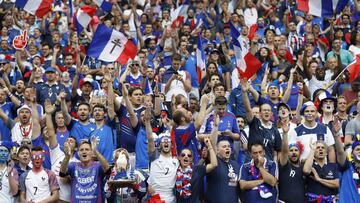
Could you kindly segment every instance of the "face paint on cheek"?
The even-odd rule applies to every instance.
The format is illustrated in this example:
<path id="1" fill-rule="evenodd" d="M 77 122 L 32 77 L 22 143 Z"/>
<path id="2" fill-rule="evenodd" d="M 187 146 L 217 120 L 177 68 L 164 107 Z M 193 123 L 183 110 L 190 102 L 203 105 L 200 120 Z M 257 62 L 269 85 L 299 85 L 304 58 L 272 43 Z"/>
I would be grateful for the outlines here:
<path id="1" fill-rule="evenodd" d="M 0 151 L 0 163 L 6 163 L 8 160 L 9 156 L 9 152 L 5 151 Z"/>

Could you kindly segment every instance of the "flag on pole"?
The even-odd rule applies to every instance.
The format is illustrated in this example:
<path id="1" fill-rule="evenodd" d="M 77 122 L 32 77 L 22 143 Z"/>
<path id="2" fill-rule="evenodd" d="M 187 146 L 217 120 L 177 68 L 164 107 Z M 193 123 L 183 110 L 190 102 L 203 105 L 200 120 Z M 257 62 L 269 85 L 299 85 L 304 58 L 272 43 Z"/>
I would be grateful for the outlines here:
<path id="1" fill-rule="evenodd" d="M 172 25 L 171 23 L 171 28 L 175 28 L 177 23 L 178 24 L 180 25 L 183 24 L 187 19 L 187 11 L 189 7 L 189 0 L 185 0 L 180 6 L 173 11 L 172 11 L 170 15 L 171 15 Z"/>
<path id="2" fill-rule="evenodd" d="M 112 62 L 117 61 L 123 65 L 127 63 L 129 59 L 133 59 L 136 55 L 137 51 L 137 48 L 132 41 L 127 38 L 124 34 L 115 30 L 111 29 L 101 23 L 96 30 L 95 35 L 94 33 L 93 39 L 87 51 L 87 55 L 98 59 L 107 62 Z"/>
<path id="3" fill-rule="evenodd" d="M 29 13 L 38 17 L 41 18 L 50 11 L 53 1 L 54 0 L 16 0 L 15 3 L 16 7 L 21 8 L 28 12 Z"/>
<path id="4" fill-rule="evenodd" d="M 201 37 L 199 32 L 198 35 L 197 45 L 196 54 L 196 67 L 197 79 L 200 85 L 202 77 L 202 71 L 205 71 L 206 69 L 206 58 L 204 50 L 202 46 L 202 42 Z"/>
<path id="5" fill-rule="evenodd" d="M 104 11 L 106 12 L 110 12 L 112 8 L 112 3 L 110 1 L 104 0 L 94 0 L 93 2 Z"/>
<path id="6" fill-rule="evenodd" d="M 95 7 L 86 5 L 84 6 L 83 6 L 76 11 L 73 17 L 73 23 L 76 27 L 78 36 L 84 30 L 82 29 L 86 29 L 90 22 L 91 22 L 92 18 L 95 14 L 97 9 Z"/>
<path id="7" fill-rule="evenodd" d="M 349 1 L 350 0 L 298 0 L 298 9 L 305 12 L 315 16 L 322 17 L 331 17 L 335 14 L 337 14 L 341 12 L 345 7 Z"/>
<path id="8" fill-rule="evenodd" d="M 356 59 L 346 67 L 348 69 L 349 75 L 349 82 L 353 82 L 356 78 L 360 76 L 360 54 L 358 54 L 357 56 L 356 54 Z"/>
<path id="9" fill-rule="evenodd" d="M 252 53 L 247 50 L 243 50 L 242 48 L 241 41 L 241 36 L 238 30 L 236 29 L 232 23 L 230 23 L 232 42 L 236 59 L 236 65 L 239 75 L 240 78 L 251 78 L 261 67 L 261 63 Z"/>

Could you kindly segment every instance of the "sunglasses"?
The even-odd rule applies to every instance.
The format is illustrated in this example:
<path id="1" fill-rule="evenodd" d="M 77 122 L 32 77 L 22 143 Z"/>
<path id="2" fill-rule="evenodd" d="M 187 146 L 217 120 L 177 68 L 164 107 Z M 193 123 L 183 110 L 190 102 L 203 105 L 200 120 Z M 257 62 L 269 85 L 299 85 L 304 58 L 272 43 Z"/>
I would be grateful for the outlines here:
<path id="1" fill-rule="evenodd" d="M 165 137 L 161 139 L 161 142 L 171 142 L 171 139 L 169 137 Z"/>
<path id="2" fill-rule="evenodd" d="M 192 158 L 192 154 L 181 153 L 181 157 L 185 157 L 186 156 L 190 158 Z"/>
<path id="3" fill-rule="evenodd" d="M 37 155 L 32 155 L 32 159 L 36 160 L 34 159 L 40 159 L 44 158 L 44 155 L 40 154 L 35 154 Z"/>

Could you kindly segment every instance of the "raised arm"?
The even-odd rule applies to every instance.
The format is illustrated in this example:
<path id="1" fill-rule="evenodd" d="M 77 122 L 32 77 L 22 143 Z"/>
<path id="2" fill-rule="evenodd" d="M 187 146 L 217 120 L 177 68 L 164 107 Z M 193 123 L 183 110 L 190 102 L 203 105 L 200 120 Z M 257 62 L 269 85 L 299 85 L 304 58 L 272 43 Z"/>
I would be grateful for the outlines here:
<path id="1" fill-rule="evenodd" d="M 62 91 L 59 95 L 61 99 L 61 110 L 64 117 L 65 125 L 69 125 L 71 121 L 71 117 L 68 111 L 67 105 L 66 102 L 66 92 Z"/>
<path id="2" fill-rule="evenodd" d="M 289 125 L 287 123 L 283 122 L 282 121 L 281 125 L 283 131 L 282 142 L 281 152 L 279 154 L 279 161 L 281 166 L 283 166 L 287 164 L 288 160 L 288 154 L 289 150 L 288 143 L 288 137 Z"/>
<path id="3" fill-rule="evenodd" d="M 32 132 L 32 140 L 34 140 L 38 138 L 40 136 L 41 132 L 41 128 L 38 114 L 36 98 L 36 89 L 32 88 L 30 92 L 31 107 L 32 111 L 32 123 L 33 127 Z"/>
<path id="4" fill-rule="evenodd" d="M 262 80 L 261 87 L 261 93 L 262 95 L 266 95 L 267 90 L 268 76 L 270 72 L 270 69 L 268 65 L 267 65 L 265 69 L 265 73 Z"/>
<path id="5" fill-rule="evenodd" d="M 316 147 L 316 142 L 312 142 L 312 141 L 311 139 L 309 146 L 310 144 L 310 149 L 311 149 L 310 153 L 306 160 L 303 168 L 303 172 L 308 175 L 309 174 L 311 173 L 312 169 L 312 167 L 314 159 L 314 155 Z"/>
<path id="6" fill-rule="evenodd" d="M 205 136 L 204 138 L 204 142 L 206 146 L 210 156 L 210 163 L 206 165 L 206 173 L 209 173 L 216 168 L 218 164 L 216 154 L 214 150 L 213 145 L 210 140 L 209 136 Z M 215 143 L 213 144 L 215 145 L 217 144 Z"/>
<path id="7" fill-rule="evenodd" d="M 123 99 L 125 102 L 126 107 L 129 114 L 130 120 L 130 122 L 133 128 L 135 128 L 136 127 L 138 123 L 138 119 L 133 107 L 132 103 L 131 103 L 129 98 L 128 96 L 128 92 L 127 88 L 123 83 L 122 86 L 122 91 Z"/>
<path id="8" fill-rule="evenodd" d="M 253 121 L 254 115 L 253 115 L 250 103 L 247 93 L 249 89 L 250 85 L 250 81 L 244 80 L 245 79 L 241 80 L 240 81 L 242 90 L 242 94 L 244 105 L 246 112 L 246 118 L 249 123 Z"/>
<path id="9" fill-rule="evenodd" d="M 14 104 L 16 108 L 20 106 L 21 104 L 20 100 L 12 94 L 12 93 L 7 87 L 3 87 L 4 92 L 5 92 L 10 99 L 13 104 Z"/>
<path id="10" fill-rule="evenodd" d="M 335 147 L 337 154 L 337 161 L 338 163 L 341 167 L 344 166 L 345 162 L 347 157 L 342 144 L 341 141 L 340 135 L 339 133 L 341 129 L 341 123 L 337 120 L 339 119 L 335 119 L 333 125 L 333 134 L 335 142 Z"/>
<path id="11" fill-rule="evenodd" d="M 77 88 L 79 80 L 79 77 L 82 71 L 83 66 L 82 68 L 82 66 L 77 66 L 76 69 L 75 75 L 72 82 L 72 86 L 71 97 L 74 98 L 77 94 Z"/>
<path id="12" fill-rule="evenodd" d="M 98 150 L 97 147 L 98 141 L 95 135 L 94 137 L 93 135 L 91 145 L 94 155 L 96 155 L 96 156 L 100 163 L 104 172 L 107 172 L 110 168 L 110 166 L 108 162 L 102 155 Z"/>
<path id="13" fill-rule="evenodd" d="M 48 132 L 49 138 L 49 145 L 50 149 L 54 149 L 57 147 L 58 143 L 56 135 L 55 130 L 52 119 L 52 115 L 55 110 L 55 105 L 52 105 L 50 100 L 48 99 L 46 99 L 44 103 L 45 110 L 46 116 L 45 115 L 46 120 L 46 124 Z"/>
<path id="14" fill-rule="evenodd" d="M 111 76 L 108 71 L 109 70 L 105 70 L 106 74 L 104 74 L 104 78 L 108 83 L 108 107 L 107 114 L 110 120 L 113 120 L 115 117 L 115 112 L 114 105 L 115 97 L 113 87 L 113 80 Z"/>
<path id="15" fill-rule="evenodd" d="M 156 149 L 155 148 L 155 142 L 153 136 L 153 131 L 151 126 L 150 121 L 152 117 L 151 113 L 151 109 L 148 107 L 145 112 L 145 119 L 144 117 L 145 123 L 146 132 L 148 143 L 148 154 L 152 154 Z"/>
<path id="16" fill-rule="evenodd" d="M 203 123 L 205 119 L 206 107 L 209 102 L 209 96 L 206 94 L 202 96 L 203 98 L 201 100 L 201 105 L 199 113 L 194 122 L 195 129 L 198 130 L 201 126 Z"/>
<path id="17" fill-rule="evenodd" d="M 283 102 L 286 103 L 287 103 L 290 97 L 292 87 L 293 83 L 294 73 L 295 72 L 297 67 L 295 67 L 291 69 L 290 72 L 290 76 L 288 82 L 287 87 L 283 96 Z"/>

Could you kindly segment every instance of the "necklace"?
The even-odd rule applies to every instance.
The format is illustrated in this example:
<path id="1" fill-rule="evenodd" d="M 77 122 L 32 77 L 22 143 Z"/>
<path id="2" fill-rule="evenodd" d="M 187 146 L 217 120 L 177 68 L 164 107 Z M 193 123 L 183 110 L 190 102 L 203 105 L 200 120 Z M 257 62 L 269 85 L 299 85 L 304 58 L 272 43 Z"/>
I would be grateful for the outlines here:
<path id="1" fill-rule="evenodd" d="M 32 129 L 32 123 L 30 123 L 30 124 L 26 126 L 24 125 L 20 125 L 20 129 L 21 133 L 24 138 L 29 136 L 30 133 Z"/>

